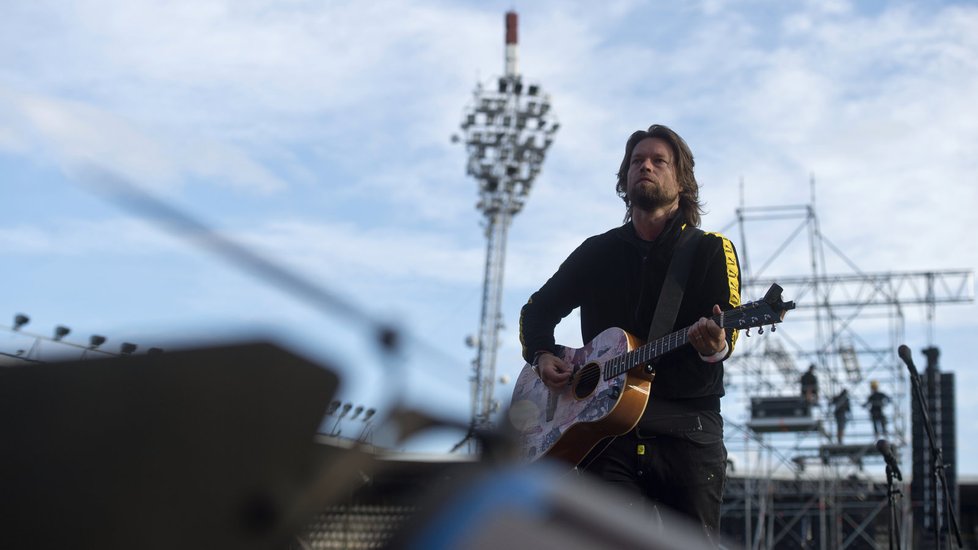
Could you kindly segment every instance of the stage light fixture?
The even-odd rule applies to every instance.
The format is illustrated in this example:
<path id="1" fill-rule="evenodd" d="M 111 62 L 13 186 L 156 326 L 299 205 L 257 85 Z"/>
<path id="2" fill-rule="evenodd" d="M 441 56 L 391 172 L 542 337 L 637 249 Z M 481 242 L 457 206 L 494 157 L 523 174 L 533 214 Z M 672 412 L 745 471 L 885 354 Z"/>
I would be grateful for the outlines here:
<path id="1" fill-rule="evenodd" d="M 95 334 L 90 336 L 89 343 L 89 349 L 93 350 L 105 343 L 106 339 L 104 336 Z"/>
<path id="2" fill-rule="evenodd" d="M 14 316 L 14 323 L 13 330 L 16 331 L 22 327 L 30 322 L 30 317 L 24 314 L 19 313 Z"/>
<path id="3" fill-rule="evenodd" d="M 57 325 L 54 330 L 54 334 L 53 339 L 56 341 L 60 341 L 71 332 L 70 328 L 63 325 Z"/>
<path id="4" fill-rule="evenodd" d="M 120 352 L 124 355 L 130 355 L 139 347 L 135 344 L 127 342 L 123 342 L 120 347 Z"/>

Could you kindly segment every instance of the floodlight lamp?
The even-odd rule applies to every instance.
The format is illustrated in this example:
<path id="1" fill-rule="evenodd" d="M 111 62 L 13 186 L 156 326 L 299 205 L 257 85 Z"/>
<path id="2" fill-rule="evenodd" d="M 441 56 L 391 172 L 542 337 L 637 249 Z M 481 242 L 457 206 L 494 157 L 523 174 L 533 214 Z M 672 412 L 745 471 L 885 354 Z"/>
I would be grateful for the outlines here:
<path id="1" fill-rule="evenodd" d="M 90 344 L 89 349 L 95 349 L 105 343 L 106 337 L 97 334 L 90 336 Z"/>
<path id="2" fill-rule="evenodd" d="M 19 313 L 14 316 L 14 323 L 13 330 L 19 330 L 23 326 L 30 322 L 30 317 L 24 314 Z"/>
<path id="3" fill-rule="evenodd" d="M 61 340 L 70 333 L 70 328 L 63 325 L 57 325 L 54 330 L 54 336 L 53 338 L 56 342 Z"/>
<path id="4" fill-rule="evenodd" d="M 530 85 L 528 88 L 528 94 L 531 96 L 536 96 L 540 88 L 536 85 Z"/>
<path id="5" fill-rule="evenodd" d="M 120 345 L 120 350 L 123 355 L 131 355 L 137 349 L 137 345 L 129 342 L 125 342 Z"/>

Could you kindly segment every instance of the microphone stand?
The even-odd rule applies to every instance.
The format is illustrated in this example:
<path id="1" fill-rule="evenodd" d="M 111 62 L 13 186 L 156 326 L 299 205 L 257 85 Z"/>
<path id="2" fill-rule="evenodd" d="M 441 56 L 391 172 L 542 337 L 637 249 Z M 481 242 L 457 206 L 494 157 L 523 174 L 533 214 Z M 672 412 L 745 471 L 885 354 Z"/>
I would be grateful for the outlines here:
<path id="1" fill-rule="evenodd" d="M 922 423 L 929 441 L 931 454 L 933 481 L 932 485 L 934 532 L 935 547 L 940 547 L 940 531 L 939 520 L 940 516 L 937 504 L 937 483 L 941 484 L 943 491 L 944 508 L 948 519 L 948 538 L 950 544 L 950 535 L 952 531 L 955 536 L 958 548 L 964 548 L 955 513 L 951 505 L 951 501 L 942 454 L 941 446 L 937 443 L 933 427 L 929 418 L 927 402 L 920 385 L 919 375 L 907 351 L 906 357 L 901 354 L 909 369 L 913 395 L 918 405 L 923 421 Z"/>
<path id="2" fill-rule="evenodd" d="M 896 501 L 897 495 L 903 495 L 898 486 L 894 485 L 894 471 L 888 463 L 885 468 L 887 479 L 887 487 L 889 518 L 889 546 L 890 550 L 901 550 L 902 548 L 900 537 L 899 511 L 896 505 Z"/>

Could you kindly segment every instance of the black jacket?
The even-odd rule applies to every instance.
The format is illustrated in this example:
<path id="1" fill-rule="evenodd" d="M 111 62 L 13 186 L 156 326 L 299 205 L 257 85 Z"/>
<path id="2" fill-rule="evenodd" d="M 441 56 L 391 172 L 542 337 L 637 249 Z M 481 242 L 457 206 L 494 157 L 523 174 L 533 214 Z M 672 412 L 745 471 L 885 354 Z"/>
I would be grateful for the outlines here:
<path id="1" fill-rule="evenodd" d="M 644 340 L 648 335 L 655 308 L 674 246 L 685 225 L 673 219 L 656 240 L 651 242 L 641 240 L 630 223 L 587 239 L 566 259 L 555 274 L 533 295 L 522 309 L 519 329 L 524 358 L 529 362 L 537 351 L 555 351 L 554 328 L 570 312 L 580 306 L 582 339 L 586 343 L 607 328 L 618 327 Z M 738 260 L 732 243 L 719 233 L 705 233 L 699 241 L 673 331 L 692 325 L 701 317 L 710 316 L 714 303 L 727 310 L 740 305 L 740 281 Z M 651 396 L 664 399 L 677 400 L 724 395 L 722 362 L 710 364 L 703 361 L 691 346 L 684 346 L 658 360 Z M 736 330 L 727 330 L 728 356 L 736 340 Z"/>

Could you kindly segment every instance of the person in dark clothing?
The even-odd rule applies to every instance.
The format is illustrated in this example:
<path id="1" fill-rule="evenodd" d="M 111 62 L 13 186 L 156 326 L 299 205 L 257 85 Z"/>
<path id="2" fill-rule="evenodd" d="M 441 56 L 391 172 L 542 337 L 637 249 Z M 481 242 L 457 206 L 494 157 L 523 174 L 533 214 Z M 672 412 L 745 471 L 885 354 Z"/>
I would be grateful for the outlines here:
<path id="1" fill-rule="evenodd" d="M 719 399 L 724 395 L 723 362 L 733 351 L 737 331 L 723 329 L 705 316 L 740 306 L 740 278 L 737 254 L 730 240 L 718 233 L 706 233 L 698 240 L 673 331 L 688 327 L 688 345 L 658 359 L 649 402 L 637 426 L 626 434 L 602 441 L 578 467 L 622 488 L 639 500 L 646 498 L 692 517 L 715 542 L 718 531 L 727 457 Z M 604 330 L 616 326 L 642 339 L 648 335 L 666 272 L 679 237 L 699 225 L 702 210 L 691 151 L 679 134 L 660 124 L 630 135 L 618 174 L 617 191 L 626 204 L 625 225 L 586 239 L 521 309 L 520 336 L 524 358 L 535 367 L 545 384 L 556 391 L 566 386 L 574 368 L 558 356 L 553 328 L 575 308 L 580 308 L 581 332 L 585 344 Z"/>
<path id="2" fill-rule="evenodd" d="M 887 437 L 887 420 L 882 409 L 890 400 L 889 396 L 879 390 L 879 385 L 877 381 L 873 380 L 870 384 L 871 388 L 871 393 L 863 406 L 868 407 L 873 425 L 874 432 L 874 436 L 879 437 Z"/>
<path id="3" fill-rule="evenodd" d="M 800 378 L 801 393 L 807 403 L 811 405 L 816 403 L 818 399 L 818 382 L 815 373 L 815 366 L 813 363 L 804 374 Z"/>
<path id="4" fill-rule="evenodd" d="M 841 392 L 832 399 L 833 410 L 836 423 L 838 444 L 842 444 L 846 424 L 851 415 L 850 408 L 850 402 L 847 390 L 842 388 Z"/>

